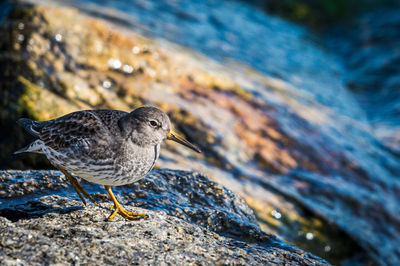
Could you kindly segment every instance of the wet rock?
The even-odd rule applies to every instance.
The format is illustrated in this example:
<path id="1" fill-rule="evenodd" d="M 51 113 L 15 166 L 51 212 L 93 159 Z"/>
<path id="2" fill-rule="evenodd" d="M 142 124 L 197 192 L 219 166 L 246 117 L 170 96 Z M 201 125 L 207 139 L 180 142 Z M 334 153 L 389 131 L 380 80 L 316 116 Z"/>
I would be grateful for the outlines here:
<path id="1" fill-rule="evenodd" d="M 92 108 L 114 108 L 128 111 L 142 104 L 155 104 L 168 113 L 174 123 L 174 127 L 205 152 L 200 155 L 191 153 L 184 148 L 167 143 L 162 150 L 158 166 L 199 171 L 241 195 L 255 212 L 263 231 L 271 232 L 336 264 L 345 261 L 352 264 L 396 264 L 400 261 L 398 220 L 400 183 L 398 176 L 400 165 L 398 157 L 377 140 L 365 114 L 343 81 L 345 71 L 336 56 L 325 52 L 305 29 L 266 15 L 236 1 L 217 1 L 209 18 L 207 2 L 196 3 L 196 8 L 178 2 L 164 3 L 156 1 L 148 6 L 132 5 L 123 9 L 134 18 L 115 10 L 82 8 L 88 13 L 112 20 L 118 24 L 88 17 L 75 9 L 46 6 L 16 6 L 1 26 L 0 86 L 1 128 L 9 129 L 1 131 L 0 168 L 44 168 L 49 166 L 43 156 L 34 155 L 12 156 L 12 152 L 29 142 L 27 135 L 14 122 L 21 116 L 42 120 L 52 118 L 74 110 Z M 182 47 L 163 40 L 145 38 L 137 33 L 143 29 L 160 37 L 178 41 L 215 58 L 229 56 L 254 66 L 263 74 L 233 62 L 227 67 Z M 197 19 L 187 20 L 188 16 L 176 16 L 178 7 Z M 229 49 L 224 51 L 229 34 L 238 35 L 238 41 L 229 41 Z M 234 27 L 241 27 L 243 31 L 234 31 Z M 194 33 L 197 38 L 189 39 Z"/>
<path id="2" fill-rule="evenodd" d="M 246 1 L 267 11 L 297 22 L 303 23 L 321 31 L 325 28 L 331 26 L 335 23 L 346 21 L 348 22 L 354 19 L 354 17 L 361 13 L 384 7 L 395 9 L 400 9 L 400 3 L 396 1 L 386 0 L 370 0 L 361 2 L 353 3 L 349 1 L 339 2 L 341 1 L 324 1 L 316 2 L 312 0 L 288 1 L 283 2 L 276 0 L 267 1 L 252 0 Z"/>
<path id="3" fill-rule="evenodd" d="M 345 59 L 344 62 L 349 70 L 345 80 L 352 91 L 365 111 L 370 122 L 372 130 L 375 135 L 386 148 L 392 151 L 400 158 L 400 113 L 399 109 L 400 95 L 400 68 L 399 64 L 400 42 L 399 32 L 400 22 L 400 8 L 395 9 L 380 9 L 357 16 L 352 23 L 352 27 L 342 24 L 337 25 L 329 31 L 330 35 L 335 37 L 327 37 L 327 40 L 332 49 Z M 338 36 L 338 32 L 343 33 Z"/>
<path id="4" fill-rule="evenodd" d="M 66 179 L 59 171 L 0 171 L 1 200 L 0 215 L 0 247 L 0 259 L 4 265 L 23 264 L 82 263 L 99 264 L 165 263 L 182 264 L 255 264 L 328 265 L 324 261 L 298 248 L 286 244 L 272 235 L 264 233 L 257 224 L 254 214 L 244 201 L 235 194 L 204 176 L 196 173 L 163 169 L 151 173 L 144 179 L 130 186 L 113 188 L 124 202 L 126 208 L 150 215 L 148 219 L 137 221 L 126 221 L 119 217 L 110 222 L 103 221 L 110 212 L 107 206 L 111 203 L 100 186 L 89 184 L 84 185 L 103 206 L 98 207 L 91 204 L 83 207 L 71 190 L 71 186 L 65 187 Z"/>

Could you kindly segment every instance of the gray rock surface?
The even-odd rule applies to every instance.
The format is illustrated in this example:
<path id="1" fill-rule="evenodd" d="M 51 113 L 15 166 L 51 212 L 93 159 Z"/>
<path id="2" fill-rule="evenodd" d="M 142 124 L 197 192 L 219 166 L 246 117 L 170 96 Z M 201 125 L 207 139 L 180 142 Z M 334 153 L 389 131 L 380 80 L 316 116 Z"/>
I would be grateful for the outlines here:
<path id="1" fill-rule="evenodd" d="M 162 169 L 154 171 L 144 179 L 129 186 L 115 187 L 114 190 L 128 209 L 149 214 L 149 219 L 137 221 L 126 221 L 119 217 L 109 223 L 103 220 L 110 212 L 107 208 L 111 203 L 101 186 L 83 182 L 85 188 L 100 202 L 100 206 L 89 204 L 84 207 L 68 184 L 64 175 L 57 171 L 17 171 L 9 170 L 0 172 L 0 261 L 7 265 L 50 264 L 58 263 L 121 264 L 156 264 L 160 263 L 185 264 L 257 264 L 324 265 L 326 262 L 298 248 L 286 244 L 272 235 L 265 234 L 258 226 L 252 210 L 235 194 L 200 174 L 195 173 Z"/>

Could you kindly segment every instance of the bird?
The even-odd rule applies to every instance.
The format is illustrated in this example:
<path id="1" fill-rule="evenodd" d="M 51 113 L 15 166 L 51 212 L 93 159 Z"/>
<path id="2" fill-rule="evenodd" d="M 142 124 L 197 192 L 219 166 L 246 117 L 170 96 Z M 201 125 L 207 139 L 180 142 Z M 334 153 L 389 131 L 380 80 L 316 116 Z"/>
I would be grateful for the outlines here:
<path id="1" fill-rule="evenodd" d="M 111 190 L 111 186 L 120 186 L 135 182 L 143 178 L 154 166 L 160 154 L 160 144 L 166 139 L 175 141 L 201 154 L 200 149 L 177 134 L 171 127 L 171 122 L 167 114 L 155 106 L 142 106 L 128 113 L 124 111 L 105 109 L 76 111 L 54 119 L 45 121 L 36 121 L 26 118 L 20 118 L 17 122 L 28 132 L 37 139 L 24 148 L 17 150 L 14 154 L 29 152 L 44 154 L 53 166 L 60 170 L 68 179 L 85 206 L 86 204 L 85 198 L 98 205 L 93 198 L 70 172 L 79 177 L 91 182 L 103 185 L 112 200 L 111 213 L 107 220 L 111 221 L 117 214 L 128 220 L 137 220 L 149 217 L 145 214 L 132 212 L 127 210 L 119 203 Z"/>

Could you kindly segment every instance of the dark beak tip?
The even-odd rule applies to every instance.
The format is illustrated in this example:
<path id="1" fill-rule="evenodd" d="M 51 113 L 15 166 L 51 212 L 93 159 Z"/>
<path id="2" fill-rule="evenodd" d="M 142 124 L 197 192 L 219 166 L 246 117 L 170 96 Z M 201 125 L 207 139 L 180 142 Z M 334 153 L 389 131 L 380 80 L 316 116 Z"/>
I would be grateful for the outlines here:
<path id="1" fill-rule="evenodd" d="M 174 132 L 170 132 L 170 133 L 171 134 L 167 135 L 167 139 L 169 139 L 181 144 L 197 152 L 198 153 L 202 153 L 202 151 L 196 146 L 192 144 L 178 135 Z"/>
<path id="2" fill-rule="evenodd" d="M 200 154 L 201 153 L 203 152 L 196 146 L 189 142 L 187 143 L 190 145 L 185 145 L 185 146 L 194 151 Z"/>
<path id="3" fill-rule="evenodd" d="M 189 145 L 184 145 L 198 153 L 202 153 L 202 152 L 197 146 L 192 144 L 193 143 L 188 142 Z"/>

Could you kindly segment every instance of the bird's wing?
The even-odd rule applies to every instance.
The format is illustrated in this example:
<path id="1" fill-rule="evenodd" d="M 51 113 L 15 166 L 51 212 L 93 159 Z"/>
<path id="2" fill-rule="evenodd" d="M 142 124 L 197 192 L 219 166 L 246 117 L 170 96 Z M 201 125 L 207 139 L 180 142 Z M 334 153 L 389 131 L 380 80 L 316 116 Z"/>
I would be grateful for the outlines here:
<path id="1" fill-rule="evenodd" d="M 75 148 L 79 149 L 83 148 L 88 149 L 93 145 L 105 145 L 108 143 L 107 139 L 111 137 L 108 129 L 94 111 L 79 111 L 77 112 L 71 113 L 62 117 L 55 119 L 38 123 L 33 129 L 38 132 L 38 137 L 48 146 L 56 150 L 60 150 L 66 148 Z"/>

